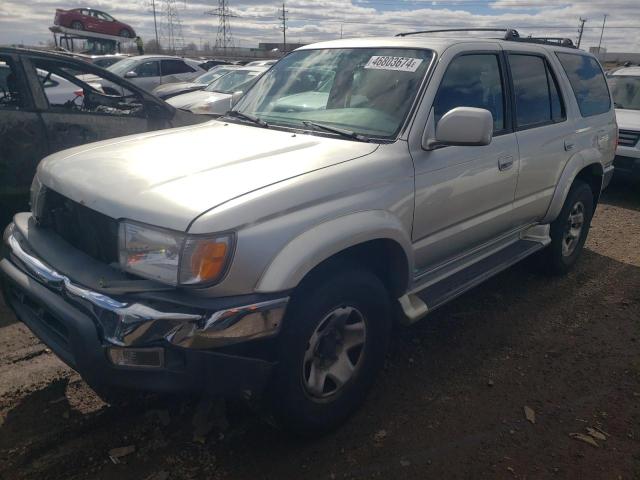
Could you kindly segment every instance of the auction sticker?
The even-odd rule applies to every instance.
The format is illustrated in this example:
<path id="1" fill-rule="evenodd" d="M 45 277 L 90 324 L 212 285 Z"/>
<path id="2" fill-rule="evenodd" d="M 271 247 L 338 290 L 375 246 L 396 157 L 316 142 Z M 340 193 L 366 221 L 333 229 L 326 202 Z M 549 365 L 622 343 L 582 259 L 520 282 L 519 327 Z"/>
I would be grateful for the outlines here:
<path id="1" fill-rule="evenodd" d="M 423 61 L 423 59 L 407 57 L 393 56 L 372 56 L 364 68 L 367 69 L 389 70 L 396 71 L 415 72 Z"/>

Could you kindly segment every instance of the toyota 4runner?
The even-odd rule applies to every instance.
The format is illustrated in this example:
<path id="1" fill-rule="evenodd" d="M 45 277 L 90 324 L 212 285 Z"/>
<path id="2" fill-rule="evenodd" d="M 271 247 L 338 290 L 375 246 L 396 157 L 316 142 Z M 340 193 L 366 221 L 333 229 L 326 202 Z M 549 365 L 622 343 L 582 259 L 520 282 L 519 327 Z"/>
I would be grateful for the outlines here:
<path id="1" fill-rule="evenodd" d="M 332 41 L 303 47 L 284 57 L 251 88 L 225 116 L 205 124 L 102 141 L 50 155 L 42 161 L 32 184 L 31 213 L 19 213 L 3 234 L 7 252 L 0 264 L 6 301 L 26 325 L 98 392 L 108 398 L 131 390 L 184 391 L 246 396 L 260 393 L 280 423 L 296 431 L 319 432 L 339 425 L 363 400 L 384 360 L 396 305 L 405 323 L 412 323 L 486 279 L 532 254 L 551 272 L 566 273 L 580 256 L 600 193 L 611 177 L 617 134 L 613 105 L 601 67 L 595 58 L 562 42 L 521 38 L 510 29 L 502 38 L 443 38 L 426 31 L 394 37 Z"/>

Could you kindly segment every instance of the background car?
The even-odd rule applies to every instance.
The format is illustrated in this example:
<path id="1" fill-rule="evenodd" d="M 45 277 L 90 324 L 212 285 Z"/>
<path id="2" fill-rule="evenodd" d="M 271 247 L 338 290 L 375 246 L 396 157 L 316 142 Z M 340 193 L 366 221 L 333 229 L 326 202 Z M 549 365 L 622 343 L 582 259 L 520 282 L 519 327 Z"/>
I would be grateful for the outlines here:
<path id="1" fill-rule="evenodd" d="M 235 70 L 219 78 L 200 91 L 196 91 L 176 96 L 169 99 L 167 102 L 177 108 L 190 111 L 197 114 L 221 115 L 227 112 L 231 108 L 234 94 L 241 94 L 249 88 L 270 67 L 240 67 Z"/>
<path id="2" fill-rule="evenodd" d="M 165 100 L 174 96 L 193 91 L 203 90 L 207 86 L 214 81 L 230 72 L 239 68 L 238 66 L 224 65 L 214 67 L 206 73 L 196 78 L 190 82 L 179 82 L 160 85 L 154 89 L 152 93 Z"/>
<path id="3" fill-rule="evenodd" d="M 200 66 L 200 62 L 196 60 L 187 59 L 175 56 L 155 55 L 143 55 L 141 56 L 134 56 L 116 63 L 108 68 L 109 71 L 119 76 L 127 79 L 138 86 L 150 92 L 160 84 L 189 81 L 203 74 L 207 71 Z"/>
<path id="4" fill-rule="evenodd" d="M 123 37 L 132 38 L 136 36 L 135 30 L 129 25 L 119 21 L 107 13 L 97 10 L 89 8 L 78 8 L 69 10 L 56 9 L 54 24 L 60 26 L 77 30 L 85 30 L 91 32 Z"/>
<path id="5" fill-rule="evenodd" d="M 614 162 L 616 178 L 624 178 L 634 181 L 640 181 L 640 66 L 629 66 L 616 69 L 608 74 L 607 80 L 614 102 L 619 131 L 618 138 L 618 145 Z"/>
<path id="6" fill-rule="evenodd" d="M 253 61 L 246 64 L 245 66 L 249 67 L 250 66 L 271 66 L 275 64 L 278 60 L 276 59 L 271 59 L 269 60 L 265 60 Z"/>
<path id="7" fill-rule="evenodd" d="M 16 211 L 26 208 L 29 188 L 37 165 L 42 158 L 57 151 L 92 142 L 130 134 L 200 123 L 207 118 L 178 110 L 133 84 L 103 69 L 86 62 L 61 55 L 26 49 L 0 48 L 0 230 Z"/>

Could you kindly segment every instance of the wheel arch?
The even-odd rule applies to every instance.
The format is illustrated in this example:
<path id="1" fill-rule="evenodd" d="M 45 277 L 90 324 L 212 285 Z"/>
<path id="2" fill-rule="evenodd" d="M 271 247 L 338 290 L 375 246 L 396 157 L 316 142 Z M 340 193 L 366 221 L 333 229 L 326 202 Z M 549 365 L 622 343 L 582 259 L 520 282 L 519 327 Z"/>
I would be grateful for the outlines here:
<path id="1" fill-rule="evenodd" d="M 278 254 L 265 270 L 258 282 L 256 292 L 274 292 L 293 289 L 311 275 L 336 262 L 355 262 L 372 269 L 381 279 L 387 288 L 396 298 L 402 295 L 409 285 L 413 262 L 413 255 L 409 234 L 398 219 L 386 211 L 367 211 L 348 215 L 316 225 L 290 241 Z"/>
<path id="2" fill-rule="evenodd" d="M 594 208 L 597 204 L 600 196 L 604 174 L 604 170 L 602 165 L 598 159 L 586 159 L 580 152 L 571 158 L 565 167 L 558 182 L 549 207 L 541 223 L 549 223 L 555 220 L 561 211 L 570 189 L 577 178 L 584 181 L 590 186 L 593 194 Z"/>

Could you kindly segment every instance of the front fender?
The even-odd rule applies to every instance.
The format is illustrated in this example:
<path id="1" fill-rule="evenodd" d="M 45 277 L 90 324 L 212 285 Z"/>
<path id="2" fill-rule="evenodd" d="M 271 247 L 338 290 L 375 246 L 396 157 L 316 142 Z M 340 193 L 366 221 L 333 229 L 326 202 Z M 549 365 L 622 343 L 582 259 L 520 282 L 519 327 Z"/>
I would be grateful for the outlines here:
<path id="1" fill-rule="evenodd" d="M 403 227 L 399 219 L 388 212 L 380 210 L 364 211 L 346 215 L 317 225 L 296 237 L 285 246 L 268 266 L 258 282 L 256 291 L 265 293 L 294 289 L 310 271 L 325 260 L 346 249 L 371 240 L 384 239 L 395 241 L 402 247 L 409 263 L 408 273 L 413 271 L 413 253 L 409 233 Z"/>

